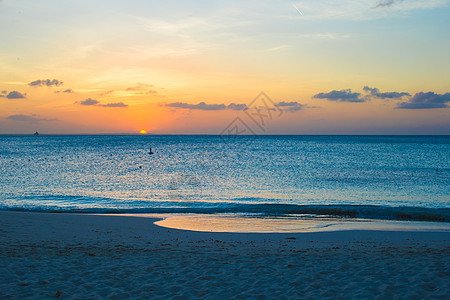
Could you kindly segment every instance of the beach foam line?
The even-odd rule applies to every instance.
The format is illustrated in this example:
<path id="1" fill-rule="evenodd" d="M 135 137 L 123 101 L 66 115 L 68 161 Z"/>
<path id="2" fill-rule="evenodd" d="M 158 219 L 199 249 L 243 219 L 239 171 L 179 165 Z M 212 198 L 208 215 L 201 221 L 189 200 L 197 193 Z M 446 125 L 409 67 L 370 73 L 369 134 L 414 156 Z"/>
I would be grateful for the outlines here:
<path id="1" fill-rule="evenodd" d="M 112 213 L 129 214 L 133 213 L 148 214 L 225 214 L 229 213 L 240 214 L 259 214 L 263 216 L 294 216 L 305 215 L 322 217 L 323 216 L 349 218 L 384 220 L 413 221 L 440 222 L 450 223 L 450 208 L 410 207 L 406 206 L 398 207 L 394 207 L 374 205 L 349 205 L 345 204 L 337 205 L 322 205 L 318 204 L 312 205 L 287 204 L 269 203 L 246 203 L 224 202 L 186 201 L 181 202 L 173 201 L 136 201 L 137 207 L 127 206 L 121 207 L 120 201 L 115 201 L 111 199 L 102 198 L 101 201 L 115 203 L 115 206 L 99 207 L 97 202 L 100 198 L 95 198 L 81 201 L 78 197 L 69 197 L 81 202 L 77 206 L 75 201 L 72 205 L 57 206 L 59 205 L 39 205 L 33 204 L 33 199 L 24 199 L 25 202 L 30 201 L 29 205 L 17 206 L 0 206 L 0 210 L 23 211 L 46 212 L 87 213 Z M 95 204 L 95 207 L 83 206 L 82 203 Z M 54 201 L 59 197 L 54 196 Z"/>
<path id="2" fill-rule="evenodd" d="M 450 277 L 450 233 L 436 232 L 377 231 L 350 231 L 303 233 L 212 233 L 170 229 L 157 226 L 153 224 L 159 218 L 143 218 L 122 216 L 10 212 L 0 211 L 0 232 L 3 240 L 0 246 L 0 298 L 130 298 L 175 299 L 182 298 L 239 299 L 243 298 L 266 299 L 295 298 L 355 298 L 446 298 L 450 293 L 449 281 Z"/>

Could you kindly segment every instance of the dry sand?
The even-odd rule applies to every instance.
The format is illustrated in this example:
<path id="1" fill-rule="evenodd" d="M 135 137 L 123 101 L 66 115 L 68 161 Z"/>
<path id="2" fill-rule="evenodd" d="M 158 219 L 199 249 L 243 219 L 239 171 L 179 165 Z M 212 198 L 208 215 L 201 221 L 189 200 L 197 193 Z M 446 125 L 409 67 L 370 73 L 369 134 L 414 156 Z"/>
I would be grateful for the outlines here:
<path id="1" fill-rule="evenodd" d="M 1 238 L 0 255 L 0 298 L 112 298 L 173 299 L 200 298 L 204 299 L 253 298 L 261 299 L 336 298 L 376 298 L 380 299 L 401 298 L 421 298 L 450 299 L 450 232 L 351 231 L 285 234 L 217 233 L 195 232 L 163 228 L 152 224 L 157 219 L 117 216 L 106 216 L 9 212 L 0 212 L 0 234 Z"/>

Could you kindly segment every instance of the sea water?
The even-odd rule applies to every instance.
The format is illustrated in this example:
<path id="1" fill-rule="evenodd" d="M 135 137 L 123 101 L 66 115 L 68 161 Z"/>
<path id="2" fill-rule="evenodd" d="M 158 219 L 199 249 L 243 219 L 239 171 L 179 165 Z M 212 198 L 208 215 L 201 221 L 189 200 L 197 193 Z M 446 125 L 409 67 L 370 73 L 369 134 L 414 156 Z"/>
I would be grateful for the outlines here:
<path id="1" fill-rule="evenodd" d="M 450 136 L 239 136 L 232 139 L 221 136 L 160 136 L 156 135 L 68 136 L 41 136 L 0 136 L 0 209 L 11 210 L 88 212 L 95 213 L 127 213 L 224 214 L 256 216 L 262 217 L 333 216 L 344 218 L 450 222 Z"/>

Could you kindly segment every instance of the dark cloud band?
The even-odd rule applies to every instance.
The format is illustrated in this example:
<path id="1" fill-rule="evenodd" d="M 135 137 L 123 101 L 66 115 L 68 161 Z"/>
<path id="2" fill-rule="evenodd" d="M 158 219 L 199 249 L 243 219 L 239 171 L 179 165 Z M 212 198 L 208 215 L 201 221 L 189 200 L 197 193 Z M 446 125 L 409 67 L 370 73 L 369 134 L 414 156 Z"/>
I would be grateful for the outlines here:
<path id="1" fill-rule="evenodd" d="M 128 105 L 123 103 L 124 102 L 119 102 L 115 103 L 110 103 L 102 105 L 99 106 L 106 107 L 114 107 L 121 108 L 128 107 Z"/>
<path id="2" fill-rule="evenodd" d="M 364 86 L 363 90 L 366 92 L 370 93 L 371 96 L 382 99 L 399 99 L 405 96 L 411 96 L 410 93 L 404 92 L 380 92 L 378 88 L 371 88 L 367 86 Z"/>
<path id="3" fill-rule="evenodd" d="M 356 92 L 352 92 L 350 88 L 345 90 L 332 90 L 331 92 L 325 93 L 319 93 L 313 96 L 313 98 L 320 99 L 326 99 L 332 101 L 350 102 L 355 103 L 364 102 L 368 100 L 361 98 L 360 97 L 361 94 Z"/>
<path id="4" fill-rule="evenodd" d="M 238 111 L 242 111 L 251 109 L 245 104 L 240 104 L 232 103 L 227 105 L 225 104 L 208 104 L 204 102 L 201 102 L 197 104 L 192 104 L 181 102 L 173 102 L 175 103 L 161 104 L 163 106 L 173 108 L 184 109 L 197 110 L 210 111 L 231 110 Z M 286 111 L 293 112 L 301 110 L 306 106 L 297 102 L 280 102 L 274 105 L 279 108 L 278 109 Z"/>
<path id="5" fill-rule="evenodd" d="M 191 104 L 180 102 L 173 102 L 175 103 L 170 103 L 165 105 L 166 107 L 177 108 L 185 109 L 198 110 L 203 110 L 212 111 L 223 110 L 227 109 L 227 106 L 223 104 L 206 104 L 205 102 L 201 102 L 198 104 Z"/>
<path id="6" fill-rule="evenodd" d="M 408 102 L 403 102 L 398 104 L 396 108 L 399 109 L 424 109 L 443 108 L 447 108 L 450 101 L 450 93 L 442 94 L 437 94 L 433 92 L 421 92 L 416 94 L 411 98 L 410 98 Z"/>
<path id="7" fill-rule="evenodd" d="M 294 112 L 302 110 L 305 106 L 305 105 L 294 101 L 290 102 L 285 102 L 283 101 L 276 104 L 279 108 L 285 111 L 292 112 Z"/>
<path id="8" fill-rule="evenodd" d="M 39 118 L 35 116 L 31 115 L 15 114 L 17 115 L 12 115 L 7 117 L 7 119 L 15 121 L 26 122 L 39 122 L 44 121 L 48 122 L 55 121 L 58 119 L 53 119 Z"/>
<path id="9" fill-rule="evenodd" d="M 102 107 L 119 108 L 123 108 L 128 107 L 128 105 L 122 102 L 103 104 L 102 104 L 97 100 L 89 98 L 79 102 L 78 101 L 74 103 L 79 103 L 80 105 L 89 106 L 98 106 Z"/>
<path id="10" fill-rule="evenodd" d="M 163 106 L 174 108 L 186 109 L 197 110 L 213 111 L 224 110 L 235 110 L 237 111 L 249 109 L 248 108 L 246 104 L 240 104 L 232 103 L 228 105 L 222 104 L 208 104 L 204 102 L 201 102 L 197 104 L 192 104 L 181 102 L 176 102 L 172 103 L 164 104 Z"/>

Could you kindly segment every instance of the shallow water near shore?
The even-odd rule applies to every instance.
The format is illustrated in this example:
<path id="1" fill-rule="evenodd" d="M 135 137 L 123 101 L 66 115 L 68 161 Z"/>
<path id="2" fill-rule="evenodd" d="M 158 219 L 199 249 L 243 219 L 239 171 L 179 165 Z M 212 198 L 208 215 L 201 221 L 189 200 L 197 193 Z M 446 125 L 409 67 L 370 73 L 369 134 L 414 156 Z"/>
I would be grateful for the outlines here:
<path id="1" fill-rule="evenodd" d="M 239 214 L 171 214 L 167 215 L 153 214 L 124 214 L 124 216 L 159 218 L 163 219 L 154 223 L 159 226 L 175 229 L 208 232 L 228 232 L 251 233 L 281 233 L 339 231 L 346 230 L 375 230 L 398 231 L 421 231 L 450 232 L 450 224 L 446 223 L 384 220 L 327 217 L 303 216 L 265 217 L 255 215 Z"/>

